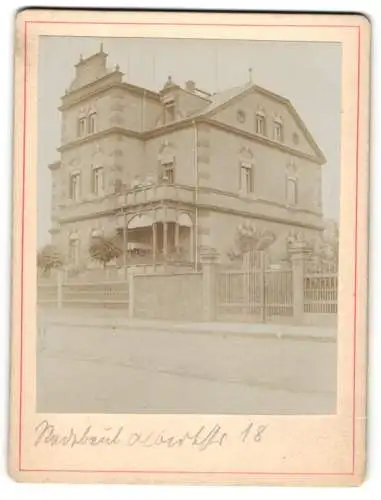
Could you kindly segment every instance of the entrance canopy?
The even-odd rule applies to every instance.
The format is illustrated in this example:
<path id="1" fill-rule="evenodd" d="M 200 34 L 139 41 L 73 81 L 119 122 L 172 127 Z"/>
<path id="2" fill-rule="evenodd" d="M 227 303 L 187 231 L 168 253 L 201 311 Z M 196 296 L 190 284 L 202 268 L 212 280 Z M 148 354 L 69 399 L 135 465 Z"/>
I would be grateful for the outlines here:
<path id="1" fill-rule="evenodd" d="M 154 222 L 153 218 L 149 215 L 145 214 L 141 214 L 134 216 L 128 223 L 128 228 L 131 229 L 146 227 L 152 226 L 153 222 Z"/>
<path id="2" fill-rule="evenodd" d="M 133 229 L 151 227 L 155 223 L 161 223 L 168 222 L 177 223 L 179 226 L 191 228 L 193 225 L 191 217 L 186 213 L 180 213 L 174 209 L 170 208 L 166 209 L 160 209 L 156 210 L 155 214 L 152 212 L 148 212 L 131 216 L 118 215 L 116 221 L 116 228 L 123 228 L 125 224 L 128 229 Z"/>

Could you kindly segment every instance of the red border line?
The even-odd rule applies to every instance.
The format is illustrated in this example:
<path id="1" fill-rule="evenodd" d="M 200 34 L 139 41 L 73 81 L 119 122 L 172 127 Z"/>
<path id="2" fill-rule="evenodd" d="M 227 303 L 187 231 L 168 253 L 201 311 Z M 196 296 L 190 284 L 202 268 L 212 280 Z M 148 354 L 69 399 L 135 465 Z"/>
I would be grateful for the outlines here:
<path id="1" fill-rule="evenodd" d="M 165 22 L 161 23 L 155 22 L 135 22 L 91 21 L 49 21 L 39 20 L 35 21 L 31 20 L 29 21 L 24 21 L 31 24 L 69 24 L 102 25 L 127 25 L 170 26 L 204 26 L 227 27 L 255 27 L 264 28 L 273 27 L 312 28 L 320 27 L 329 28 L 359 28 L 359 25 L 318 25 L 316 24 L 312 25 L 290 24 L 246 24 L 224 23 L 213 24 L 207 23 L 183 23 Z"/>
<path id="2" fill-rule="evenodd" d="M 27 22 L 24 22 L 24 85 L 23 92 L 24 96 L 23 117 L 24 124 L 23 135 L 23 156 L 22 179 L 22 202 L 21 240 L 21 286 L 20 309 L 20 367 L 19 371 L 20 381 L 19 410 L 19 468 L 21 471 L 22 441 L 22 416 L 23 400 L 22 396 L 23 390 L 23 347 L 24 303 L 24 287 L 24 240 L 25 218 L 25 181 L 26 159 L 26 135 L 27 101 Z"/>
<path id="3" fill-rule="evenodd" d="M 360 84 L 361 74 L 360 69 L 361 27 L 357 25 L 263 25 L 214 24 L 178 23 L 160 23 L 94 22 L 68 21 L 31 21 L 24 21 L 24 86 L 23 90 L 24 96 L 23 117 L 24 121 L 23 138 L 22 196 L 21 231 L 21 286 L 20 309 L 21 316 L 20 327 L 20 365 L 19 369 L 20 383 L 19 406 L 19 457 L 18 461 L 19 471 L 28 472 L 87 473 L 106 473 L 165 474 L 185 474 L 194 475 L 198 474 L 211 475 L 223 475 L 302 476 L 343 476 L 354 475 L 355 471 L 356 449 L 356 366 L 357 344 L 357 289 L 358 271 L 357 267 L 358 245 L 358 181 L 359 159 L 360 113 Z M 81 24 L 108 25 L 112 24 L 125 25 L 145 25 L 164 26 L 171 25 L 243 27 L 299 27 L 307 28 L 311 27 L 338 28 L 356 28 L 358 32 L 357 92 L 356 158 L 355 219 L 355 245 L 354 252 L 355 256 L 354 281 L 354 328 L 353 351 L 353 403 L 352 410 L 353 414 L 352 431 L 352 470 L 348 472 L 281 472 L 277 473 L 271 472 L 239 471 L 185 471 L 141 470 L 99 470 L 37 469 L 26 469 L 21 467 L 22 457 L 22 425 L 23 403 L 23 334 L 24 320 L 23 322 L 24 304 L 23 300 L 24 292 L 24 242 L 25 220 L 25 183 L 26 161 L 26 131 L 27 109 L 27 57 L 27 24 Z"/>
<path id="4" fill-rule="evenodd" d="M 355 199 L 355 236 L 354 259 L 355 263 L 354 272 L 354 327 L 353 350 L 353 403 L 352 412 L 353 416 L 352 427 L 352 472 L 354 473 L 355 469 L 356 455 L 356 387 L 356 367 L 357 345 L 357 282 L 358 276 L 357 271 L 358 261 L 357 263 L 358 245 L 358 177 L 359 155 L 360 118 L 360 77 L 361 73 L 360 69 L 361 61 L 361 53 L 360 49 L 361 45 L 361 31 L 359 26 L 358 31 L 358 60 L 357 65 L 358 69 L 357 74 L 357 99 L 356 150 Z"/>
<path id="5" fill-rule="evenodd" d="M 94 469 L 90 470 L 86 470 L 54 469 L 20 469 L 25 472 L 48 472 L 69 473 L 113 473 L 117 474 L 121 473 L 152 474 L 170 474 L 195 475 L 199 474 L 212 475 L 242 475 L 285 476 L 301 476 L 305 475 L 312 476 L 319 476 L 323 475 L 328 476 L 351 476 L 353 472 L 328 472 L 324 473 L 318 472 L 301 473 L 287 472 L 283 472 L 275 473 L 267 471 L 263 472 L 241 471 L 194 471 L 180 470 L 176 471 L 172 470 L 168 471 L 148 470 L 117 470 L 98 470 Z"/>

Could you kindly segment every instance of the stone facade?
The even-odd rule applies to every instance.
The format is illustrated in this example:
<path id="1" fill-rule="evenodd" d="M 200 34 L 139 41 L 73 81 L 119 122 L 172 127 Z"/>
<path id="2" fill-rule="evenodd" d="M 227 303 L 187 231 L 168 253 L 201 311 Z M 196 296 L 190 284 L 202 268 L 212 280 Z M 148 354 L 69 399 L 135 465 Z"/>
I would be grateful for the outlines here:
<path id="1" fill-rule="evenodd" d="M 110 234 L 119 230 L 126 248 L 134 244 L 151 248 L 154 258 L 175 254 L 191 261 L 200 261 L 199 249 L 204 246 L 216 247 L 223 261 L 228 259 L 237 229 L 241 224 L 252 223 L 262 231 L 271 231 L 275 238 L 269 250 L 274 262 L 286 258 L 288 234 L 296 231 L 304 233 L 308 239 L 318 238 L 323 228 L 321 202 L 321 169 L 326 160 L 289 100 L 261 88 L 250 81 L 242 86 L 212 95 L 197 89 L 195 82 L 187 82 L 183 89 L 169 78 L 159 93 L 143 88 L 125 82 L 118 66 L 111 70 L 107 68 L 107 56 L 101 47 L 100 52 L 76 64 L 76 76 L 61 101 L 62 131 L 59 160 L 50 166 L 52 177 L 52 241 L 68 259 L 70 265 L 85 268 L 89 263 L 88 246 L 93 234 Z"/>

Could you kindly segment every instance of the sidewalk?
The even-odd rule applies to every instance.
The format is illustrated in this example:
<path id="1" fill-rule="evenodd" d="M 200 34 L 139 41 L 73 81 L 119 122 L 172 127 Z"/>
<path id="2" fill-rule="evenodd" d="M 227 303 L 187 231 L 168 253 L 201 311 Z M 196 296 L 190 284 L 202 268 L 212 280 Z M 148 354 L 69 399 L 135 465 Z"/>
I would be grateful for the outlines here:
<path id="1" fill-rule="evenodd" d="M 221 335 L 248 336 L 259 338 L 268 338 L 274 337 L 279 339 L 310 340 L 333 342 L 337 340 L 337 331 L 335 327 L 322 327 L 306 325 L 296 325 L 268 323 L 244 323 L 210 322 L 184 322 L 157 320 L 131 319 L 114 311 L 96 311 L 70 310 L 64 309 L 60 311 L 56 310 L 52 311 L 46 310 L 39 312 L 39 324 L 50 325 L 85 327 L 117 329 L 135 329 L 152 330 L 198 334 Z"/>

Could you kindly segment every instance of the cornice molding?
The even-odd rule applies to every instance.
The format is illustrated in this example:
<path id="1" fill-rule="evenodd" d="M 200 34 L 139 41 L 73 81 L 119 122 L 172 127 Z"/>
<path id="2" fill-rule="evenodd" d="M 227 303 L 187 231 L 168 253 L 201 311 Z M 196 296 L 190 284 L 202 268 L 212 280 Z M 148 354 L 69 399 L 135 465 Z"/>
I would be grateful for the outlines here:
<path id="1" fill-rule="evenodd" d="M 288 226 L 291 226 L 320 231 L 324 231 L 324 224 L 319 224 L 309 223 L 298 221 L 285 217 L 279 217 L 262 214 L 257 214 L 247 210 L 242 210 L 220 207 L 210 204 L 197 204 L 197 205 L 184 202 L 182 203 L 177 200 L 162 200 L 154 202 L 147 202 L 147 207 L 159 207 L 164 205 L 162 204 L 170 204 L 174 203 L 178 206 L 186 207 L 195 209 L 195 208 L 207 210 L 217 213 L 224 213 L 255 220 L 263 220 Z M 58 219 L 61 227 L 66 224 L 81 221 L 89 220 L 116 215 L 120 212 L 121 208 L 114 208 L 77 217 L 72 216 Z"/>
<path id="2" fill-rule="evenodd" d="M 310 144 L 315 152 L 320 164 L 324 164 L 327 161 L 323 153 L 317 144 L 290 100 L 280 95 L 274 93 L 264 88 L 254 84 L 252 84 L 241 92 L 205 114 L 204 117 L 210 117 L 219 112 L 227 108 L 247 95 L 253 92 L 259 93 L 279 102 L 286 107 L 304 133 L 308 143 Z"/>
<path id="3" fill-rule="evenodd" d="M 300 158 L 306 159 L 321 166 L 322 164 L 321 160 L 315 156 L 312 156 L 290 147 L 282 143 L 277 142 L 261 135 L 245 131 L 241 129 L 210 118 L 200 117 L 195 118 L 189 118 L 146 131 L 141 132 L 121 127 L 112 127 L 84 137 L 80 139 L 62 145 L 57 151 L 61 152 L 72 148 L 84 143 L 99 139 L 111 134 L 118 134 L 139 139 L 145 141 L 175 132 L 175 131 L 194 126 L 195 123 L 200 124 L 206 124 L 219 129 L 271 147 Z"/>
<path id="4" fill-rule="evenodd" d="M 218 206 L 212 203 L 198 203 L 182 201 L 181 199 L 166 198 L 155 200 L 149 200 L 131 205 L 127 205 L 121 204 L 117 207 L 114 206 L 102 211 L 98 211 L 96 206 L 99 199 L 88 200 L 82 203 L 90 203 L 94 205 L 94 212 L 81 216 L 71 216 L 59 218 L 59 223 L 62 224 L 72 222 L 78 220 L 88 220 L 103 216 L 116 214 L 122 210 L 127 210 L 133 212 L 139 211 L 143 206 L 147 207 L 158 206 L 164 204 L 185 206 L 192 209 L 198 208 L 211 210 L 215 212 L 232 214 L 255 219 L 261 219 L 288 225 L 293 226 L 309 228 L 317 230 L 323 230 L 322 214 L 306 209 L 292 208 L 277 202 L 260 199 L 253 200 L 249 198 L 243 199 L 238 195 L 213 188 L 205 187 L 199 187 L 198 191 L 205 194 L 213 193 L 239 200 L 247 204 L 254 202 L 273 206 L 280 209 L 285 209 L 289 211 L 289 215 L 294 214 L 303 214 L 312 216 L 320 220 L 321 222 L 316 221 L 316 223 L 311 222 L 307 223 L 299 221 L 295 221 L 291 216 L 285 216 L 281 215 L 275 216 L 262 214 L 249 209 L 229 208 Z M 178 185 L 179 189 L 190 191 L 195 191 L 195 187 L 191 186 L 182 186 Z M 107 198 L 112 199 L 114 195 L 107 195 L 101 199 Z"/>
<path id="5" fill-rule="evenodd" d="M 131 137 L 141 139 L 141 133 L 132 130 L 119 127 L 110 127 L 110 128 L 94 133 L 73 141 L 67 143 L 57 148 L 57 151 L 61 153 L 68 150 L 75 148 L 83 144 L 98 141 L 103 138 L 113 134 L 117 135 L 121 135 L 127 137 Z"/>
<path id="6" fill-rule="evenodd" d="M 260 143 L 279 150 L 286 153 L 302 158 L 307 159 L 319 165 L 324 165 L 319 158 L 308 154 L 290 147 L 281 142 L 274 141 L 267 137 L 257 134 L 245 131 L 239 128 L 232 126 L 211 118 L 200 118 L 199 121 L 202 121 L 222 130 L 229 133 L 233 133 L 240 136 Z"/>
<path id="7" fill-rule="evenodd" d="M 159 102 L 160 98 L 159 94 L 153 91 L 120 80 L 113 80 L 109 77 L 117 72 L 112 72 L 97 80 L 75 90 L 62 97 L 62 103 L 57 110 L 62 111 L 66 110 L 77 104 L 100 95 L 114 88 L 118 88 L 124 91 L 129 91 L 135 94 L 141 95 Z M 111 82 L 105 83 L 108 78 Z"/>

